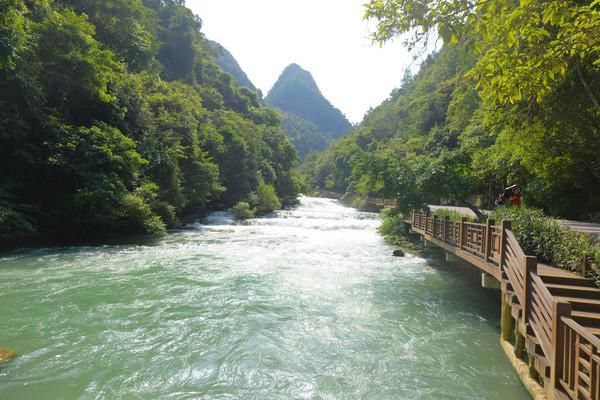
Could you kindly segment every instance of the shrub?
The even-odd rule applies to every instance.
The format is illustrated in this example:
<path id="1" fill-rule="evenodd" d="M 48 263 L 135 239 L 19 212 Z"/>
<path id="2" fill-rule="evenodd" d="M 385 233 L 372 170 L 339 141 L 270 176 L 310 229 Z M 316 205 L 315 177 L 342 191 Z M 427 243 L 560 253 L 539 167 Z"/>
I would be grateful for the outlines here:
<path id="1" fill-rule="evenodd" d="M 251 207 L 249 203 L 242 201 L 240 201 L 232 208 L 230 210 L 234 215 L 237 219 L 246 219 L 254 217 L 256 210 L 252 208 Z"/>
<path id="2" fill-rule="evenodd" d="M 261 181 L 258 186 L 256 195 L 256 210 L 258 214 L 263 214 L 268 213 L 281 208 L 281 204 L 277 195 L 275 188 L 271 185 Z"/>
<path id="3" fill-rule="evenodd" d="M 565 269 L 573 271 L 581 271 L 583 254 L 596 254 L 599 250 L 598 245 L 593 242 L 592 238 L 587 235 L 572 231 L 560 225 L 556 219 L 546 216 L 541 210 L 527 207 L 501 207 L 495 211 L 493 217 L 498 221 L 504 219 L 513 221 L 511 229 L 525 253 L 537 257 L 539 261 Z"/>
<path id="4" fill-rule="evenodd" d="M 402 214 L 388 208 L 384 208 L 381 212 L 382 223 L 378 229 L 379 233 L 385 236 L 399 236 L 407 234 L 405 224 L 403 220 L 404 219 Z"/>
<path id="5" fill-rule="evenodd" d="M 368 198 L 360 196 L 356 196 L 352 201 L 351 205 L 352 207 L 357 209 L 360 211 L 365 211 L 369 209 L 369 205 Z"/>
<path id="6" fill-rule="evenodd" d="M 8 194 L 0 189 L 0 235 L 5 234 L 9 234 L 15 232 L 24 232 L 29 233 L 35 230 L 34 226 L 26 215 L 22 210 L 28 210 L 28 208 L 21 205 L 14 204 Z"/>
<path id="7" fill-rule="evenodd" d="M 150 207 L 140 193 L 130 193 L 121 198 L 121 203 L 124 209 L 127 218 L 132 226 L 141 231 L 150 234 L 161 234 L 165 232 L 165 225 L 160 217 L 153 213 Z"/>
<path id="8" fill-rule="evenodd" d="M 451 221 L 461 221 L 461 219 L 465 216 L 456 211 L 447 209 L 440 209 L 431 214 L 436 216 L 441 219 L 443 219 L 448 216 Z M 477 219 L 473 217 L 466 217 L 468 222 L 477 222 Z"/>

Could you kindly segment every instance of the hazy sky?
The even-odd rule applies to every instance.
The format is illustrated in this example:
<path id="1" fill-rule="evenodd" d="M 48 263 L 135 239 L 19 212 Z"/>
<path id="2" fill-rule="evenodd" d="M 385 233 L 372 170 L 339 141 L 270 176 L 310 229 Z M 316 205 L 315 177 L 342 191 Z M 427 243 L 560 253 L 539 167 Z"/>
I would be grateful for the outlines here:
<path id="1" fill-rule="evenodd" d="M 253 83 L 266 95 L 284 68 L 291 63 L 296 63 L 312 73 L 324 96 L 345 114 L 351 122 L 360 122 L 364 113 L 371 107 L 375 107 L 388 97 L 391 91 L 399 86 L 405 69 L 414 62 L 398 40 L 385 46 L 372 45 L 368 37 L 370 27 L 362 20 L 364 0 L 189 0 L 185 4 L 203 19 L 203 31 L 207 37 L 220 43 L 231 52 Z"/>

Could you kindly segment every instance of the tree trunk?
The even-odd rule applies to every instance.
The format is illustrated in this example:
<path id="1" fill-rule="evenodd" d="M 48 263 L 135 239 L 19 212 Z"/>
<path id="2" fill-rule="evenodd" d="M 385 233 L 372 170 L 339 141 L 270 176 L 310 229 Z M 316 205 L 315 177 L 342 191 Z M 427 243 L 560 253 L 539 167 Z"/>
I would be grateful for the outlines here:
<path id="1" fill-rule="evenodd" d="M 481 221 L 488 219 L 487 218 L 478 208 L 466 201 L 462 199 L 461 198 L 461 202 L 465 204 L 465 206 L 475 213 L 475 214 L 480 222 Z"/>
<path id="2" fill-rule="evenodd" d="M 577 71 L 578 76 L 586 92 L 590 98 L 595 107 L 599 110 L 600 110 L 600 103 L 593 93 L 586 80 L 580 65 L 577 65 L 576 69 Z"/>

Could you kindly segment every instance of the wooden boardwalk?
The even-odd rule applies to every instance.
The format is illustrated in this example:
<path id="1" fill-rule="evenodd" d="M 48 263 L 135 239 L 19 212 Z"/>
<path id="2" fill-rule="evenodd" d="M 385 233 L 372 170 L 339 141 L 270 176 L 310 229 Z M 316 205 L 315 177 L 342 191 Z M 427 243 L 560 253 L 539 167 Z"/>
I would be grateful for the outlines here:
<path id="1" fill-rule="evenodd" d="M 419 234 L 426 240 L 463 259 L 495 278 L 500 284 L 502 292 L 502 333 L 503 347 L 511 344 L 516 357 L 529 365 L 528 381 L 542 384 L 546 399 L 600 400 L 600 291 L 592 280 L 564 270 L 537 263 L 536 257 L 526 256 L 511 231 L 509 221 L 498 225 L 491 219 L 485 224 L 470 223 L 464 220 L 457 222 L 421 214 L 413 213 L 410 224 L 414 232 Z"/>
<path id="2" fill-rule="evenodd" d="M 600 224 L 596 223 L 561 219 L 557 219 L 556 222 L 560 225 L 576 232 L 587 234 L 596 240 L 600 241 Z M 446 210 L 453 211 L 463 216 L 473 218 L 477 218 L 477 216 L 469 207 L 433 205 L 429 204 L 427 207 L 432 213 L 441 210 Z M 482 214 L 490 215 L 493 211 L 489 210 L 479 209 Z M 386 199 L 385 202 L 392 202 L 392 200 Z M 382 199 L 375 199 L 380 201 Z"/>

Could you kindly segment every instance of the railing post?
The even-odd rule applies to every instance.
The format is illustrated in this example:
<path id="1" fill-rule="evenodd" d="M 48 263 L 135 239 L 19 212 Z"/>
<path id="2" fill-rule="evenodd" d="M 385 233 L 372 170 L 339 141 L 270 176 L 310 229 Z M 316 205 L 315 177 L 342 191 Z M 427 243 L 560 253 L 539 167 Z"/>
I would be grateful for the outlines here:
<path id="1" fill-rule="evenodd" d="M 458 246 L 461 250 L 463 247 L 463 245 L 466 240 L 465 229 L 465 223 L 467 220 L 467 218 L 465 217 L 461 217 L 460 229 L 459 236 L 459 246 Z"/>
<path id="2" fill-rule="evenodd" d="M 511 221 L 509 220 L 502 220 L 501 224 L 501 228 L 500 251 L 500 270 L 502 271 L 503 266 L 506 258 L 507 234 L 507 229 L 508 231 L 511 227 Z"/>
<path id="3" fill-rule="evenodd" d="M 560 380 L 563 376 L 564 371 L 565 345 L 565 336 L 563 328 L 562 317 L 571 318 L 571 304 L 567 302 L 553 302 L 552 309 L 552 334 L 551 341 L 552 351 L 551 360 L 550 390 L 561 389 Z"/>
<path id="4" fill-rule="evenodd" d="M 434 239 L 436 236 L 436 228 L 438 224 L 437 225 L 438 220 L 438 216 L 436 215 L 434 215 L 433 218 L 432 236 Z"/>
<path id="5" fill-rule="evenodd" d="M 531 256 L 527 256 L 522 260 L 523 282 L 523 315 L 524 319 L 523 320 L 524 324 L 528 324 L 531 311 L 531 304 L 532 300 L 531 289 L 533 283 L 531 277 L 531 273 L 537 274 L 537 261 L 536 257 Z"/>
<path id="6" fill-rule="evenodd" d="M 484 261 L 487 263 L 489 259 L 489 255 L 491 247 L 491 243 L 493 236 L 491 233 L 496 220 L 491 219 L 488 219 L 486 223 L 485 231 L 484 254 Z"/>
<path id="7" fill-rule="evenodd" d="M 588 255 L 584 252 L 582 255 L 582 268 L 581 273 L 583 277 L 587 277 L 589 266 L 589 260 Z"/>
<path id="8" fill-rule="evenodd" d="M 448 237 L 447 230 L 450 219 L 448 215 L 444 218 L 443 227 L 443 240 L 446 244 Z"/>
<path id="9" fill-rule="evenodd" d="M 415 210 L 412 210 L 411 220 L 412 222 L 412 227 L 414 230 L 415 224 L 416 226 L 416 221 Z"/>
<path id="10" fill-rule="evenodd" d="M 429 223 L 429 215 L 431 214 L 427 213 L 425 215 L 425 225 L 424 236 L 427 236 L 428 227 Z"/>

